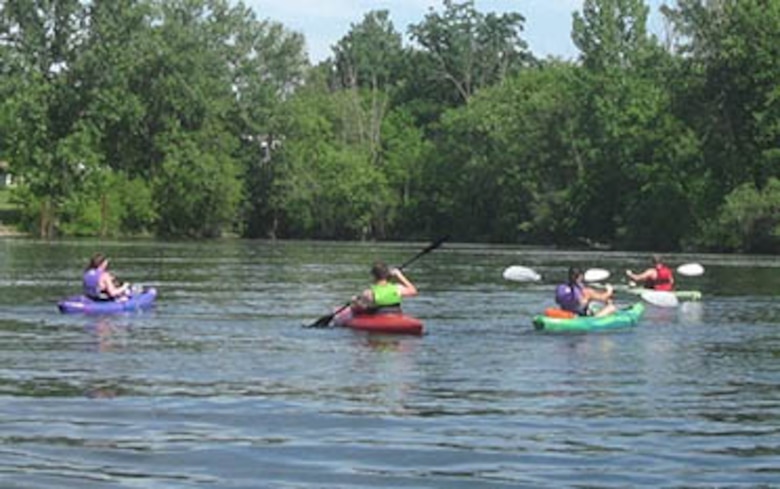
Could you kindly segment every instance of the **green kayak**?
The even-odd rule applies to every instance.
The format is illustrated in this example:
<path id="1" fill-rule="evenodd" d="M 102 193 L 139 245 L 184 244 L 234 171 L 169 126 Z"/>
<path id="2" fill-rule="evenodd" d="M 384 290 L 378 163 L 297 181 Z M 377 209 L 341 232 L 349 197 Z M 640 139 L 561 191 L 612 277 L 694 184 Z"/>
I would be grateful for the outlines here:
<path id="1" fill-rule="evenodd" d="M 702 296 L 701 292 L 696 290 L 675 290 L 668 293 L 674 294 L 678 300 L 683 301 L 697 301 L 701 300 Z M 622 290 L 626 292 L 637 295 L 641 295 L 643 291 L 650 290 L 639 287 L 628 287 Z"/>
<path id="2" fill-rule="evenodd" d="M 534 327 L 538 330 L 549 332 L 582 332 L 608 330 L 635 326 L 643 314 L 645 309 L 643 303 L 639 302 L 629 307 L 620 309 L 616 312 L 608 316 L 601 317 L 581 316 L 569 319 L 554 318 L 543 315 L 538 315 L 533 318 Z"/>

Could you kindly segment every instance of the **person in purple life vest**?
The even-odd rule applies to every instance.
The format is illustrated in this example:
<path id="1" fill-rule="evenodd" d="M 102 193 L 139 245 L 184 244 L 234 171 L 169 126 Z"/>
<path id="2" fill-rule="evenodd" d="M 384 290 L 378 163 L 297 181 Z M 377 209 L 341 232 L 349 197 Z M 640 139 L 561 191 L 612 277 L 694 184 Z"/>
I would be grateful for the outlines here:
<path id="1" fill-rule="evenodd" d="M 118 285 L 115 277 L 107 269 L 110 261 L 102 253 L 96 253 L 91 258 L 85 270 L 83 277 L 83 291 L 84 295 L 94 300 L 115 300 L 121 297 L 128 295 L 130 290 L 130 285 L 126 283 Z"/>
<path id="2" fill-rule="evenodd" d="M 571 312 L 581 316 L 593 316 L 597 317 L 606 316 L 615 312 L 616 309 L 612 302 L 613 288 L 608 284 L 605 291 L 599 291 L 584 285 L 584 272 L 579 268 L 575 267 L 571 267 L 568 272 L 568 282 L 560 285 L 556 289 L 556 295 L 555 299 L 560 308 Z M 601 302 L 605 305 L 595 312 L 590 306 L 592 302 Z"/>

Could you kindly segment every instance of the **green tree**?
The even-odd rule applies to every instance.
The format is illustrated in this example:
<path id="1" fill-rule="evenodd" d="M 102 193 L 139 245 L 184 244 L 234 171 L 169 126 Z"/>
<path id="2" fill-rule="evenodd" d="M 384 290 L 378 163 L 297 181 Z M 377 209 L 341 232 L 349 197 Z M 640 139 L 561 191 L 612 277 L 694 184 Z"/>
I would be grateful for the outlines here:
<path id="1" fill-rule="evenodd" d="M 570 214 L 565 207 L 566 190 L 579 179 L 583 157 L 577 133 L 575 65 L 552 62 L 544 64 L 542 69 L 526 70 L 507 80 L 504 84 L 487 89 L 476 95 L 468 106 L 449 111 L 443 118 L 441 131 L 442 136 L 425 170 L 426 215 L 432 220 L 428 223 L 440 233 L 444 230 L 436 226 L 457 230 L 467 238 L 494 241 L 523 242 L 567 242 L 572 226 Z"/>
<path id="2" fill-rule="evenodd" d="M 274 186 L 274 199 L 276 228 L 273 233 L 291 236 L 312 236 L 320 238 L 363 238 L 373 235 L 375 222 L 388 198 L 388 189 L 385 177 L 371 159 L 367 146 L 345 138 L 344 120 L 341 114 L 347 93 L 331 93 L 323 86 L 310 85 L 291 98 L 286 105 L 285 141 L 277 165 Z"/>
<path id="3" fill-rule="evenodd" d="M 157 225 L 159 234 L 164 235 L 197 237 L 219 237 L 226 226 L 233 224 L 240 195 L 240 183 L 237 177 L 237 163 L 230 157 L 236 140 L 221 128 L 207 125 L 197 131 L 169 130 L 159 138 L 158 145 L 165 156 L 158 174 L 154 180 L 153 190 L 160 220 Z"/>
<path id="4" fill-rule="evenodd" d="M 391 111 L 383 121 L 382 130 L 382 152 L 379 164 L 380 170 L 386 179 L 389 192 L 381 217 L 375 220 L 374 227 L 378 236 L 395 236 L 401 238 L 408 238 L 423 231 L 417 224 L 422 220 L 419 211 L 420 203 L 426 198 L 423 194 L 423 170 L 425 161 L 430 157 L 433 148 L 431 143 L 425 139 L 422 129 L 416 126 L 414 119 L 408 111 L 399 108 Z"/>
<path id="5" fill-rule="evenodd" d="M 52 235 L 56 229 L 58 209 L 78 184 L 77 173 L 84 159 L 93 160 L 96 156 L 92 147 L 93 135 L 91 124 L 80 122 L 80 103 L 73 95 L 71 67 L 77 60 L 82 39 L 79 23 L 85 14 L 84 6 L 76 0 L 49 1 L 41 0 L 10 0 L 0 5 L 0 33 L 4 45 L 3 73 L 7 78 L 4 84 L 9 96 L 2 101 L 2 111 L 13 123 L 8 126 L 4 144 L 14 172 L 24 176 L 24 183 L 19 195 L 32 197 L 23 201 L 25 215 L 39 215 L 38 232 L 45 236 Z"/>
<path id="6" fill-rule="evenodd" d="M 226 121 L 232 133 L 239 135 L 240 142 L 235 155 L 240 168 L 240 176 L 243 182 L 243 201 L 241 206 L 242 234 L 249 237 L 266 236 L 274 226 L 274 216 L 271 202 L 274 177 L 275 151 L 283 143 L 284 135 L 280 133 L 282 104 L 303 82 L 308 62 L 305 56 L 303 35 L 286 30 L 281 24 L 265 20 L 258 20 L 248 8 L 240 4 L 221 15 L 230 21 L 220 48 L 224 51 L 223 59 L 228 60 L 227 70 L 235 99 Z"/>
<path id="7" fill-rule="evenodd" d="M 359 87 L 377 90 L 383 90 L 397 83 L 399 75 L 399 66 L 403 52 L 401 34 L 396 31 L 386 10 L 368 12 L 360 24 L 352 24 L 349 32 L 333 47 L 334 57 L 333 61 L 340 86 L 346 88 L 354 88 Z"/>
<path id="8" fill-rule="evenodd" d="M 747 182 L 761 190 L 771 178 L 780 176 L 780 153 L 777 148 L 780 137 L 780 91 L 776 83 L 780 75 L 780 46 L 777 41 L 780 31 L 780 2 L 758 0 L 725 0 L 714 2 L 695 0 L 680 0 L 676 9 L 670 10 L 670 15 L 682 34 L 679 50 L 686 56 L 685 72 L 678 77 L 690 87 L 683 96 L 686 109 L 684 114 L 702 137 L 705 169 L 700 176 L 705 179 L 707 192 L 700 206 L 711 213 L 721 205 L 724 196 Z"/>
<path id="9" fill-rule="evenodd" d="M 702 244 L 712 249 L 744 252 L 765 253 L 777 253 L 780 249 L 780 198 L 780 180 L 772 177 L 761 190 L 751 183 L 742 184 L 727 196 L 716 217 L 705 224 Z"/>
<path id="10" fill-rule="evenodd" d="M 452 99 L 466 104 L 474 93 L 481 88 L 500 82 L 508 75 L 515 72 L 527 64 L 531 57 L 525 42 L 521 37 L 524 19 L 521 14 L 514 12 L 499 15 L 494 13 L 485 14 L 477 10 L 473 0 L 457 3 L 452 0 L 443 0 L 444 10 L 441 14 L 431 10 L 420 23 L 410 26 L 409 31 L 412 37 L 422 48 L 438 80 L 442 81 L 454 91 Z"/>
<path id="11" fill-rule="evenodd" d="M 351 143 L 366 148 L 369 152 L 371 161 L 376 164 L 380 158 L 383 122 L 390 108 L 392 94 L 399 80 L 399 64 L 402 56 L 401 35 L 394 28 L 387 11 L 372 11 L 365 15 L 361 23 L 352 25 L 349 32 L 333 47 L 335 72 L 338 82 L 331 88 L 343 93 L 342 119 L 343 135 Z"/>
<path id="12" fill-rule="evenodd" d="M 689 165 L 694 164 L 698 149 L 696 137 L 686 125 L 675 117 L 671 109 L 672 99 L 662 72 L 656 67 L 667 65 L 668 55 L 646 31 L 648 8 L 641 0 L 586 0 L 581 13 L 575 13 L 572 36 L 581 53 L 583 68 L 580 72 L 579 121 L 584 141 L 583 150 L 584 158 L 582 176 L 569 193 L 570 208 L 577 221 L 573 231 L 584 242 L 602 242 L 637 248 L 672 249 L 677 247 L 693 221 L 689 202 L 690 182 L 686 177 Z M 675 206 L 676 219 L 668 220 L 668 205 Z"/>
<path id="13" fill-rule="evenodd" d="M 0 102 L 3 125 L 3 150 L 25 184 L 19 192 L 28 216 L 36 215 L 40 234 L 115 234 L 119 232 L 141 232 L 153 228 L 162 233 L 212 237 L 236 222 L 242 177 L 251 174 L 262 148 L 255 143 L 261 134 L 270 134 L 277 105 L 300 81 L 305 63 L 302 36 L 289 33 L 279 24 L 257 20 L 243 4 L 232 5 L 226 0 L 96 0 L 84 3 L 77 1 L 12 0 L 0 6 L 0 27 L 3 77 L 0 90 L 10 95 Z M 125 199 L 127 188 L 140 192 L 139 199 Z M 256 197 L 256 187 L 247 187 L 245 195 Z M 183 200 L 170 201 L 173 194 Z"/>
<path id="14" fill-rule="evenodd" d="M 573 211 L 578 218 L 578 225 L 573 232 L 586 241 L 615 242 L 616 219 L 623 206 L 622 197 L 637 191 L 629 178 L 637 149 L 633 141 L 627 139 L 627 131 L 636 131 L 638 125 L 644 123 L 649 115 L 641 104 L 648 84 L 641 81 L 641 62 L 648 43 L 646 28 L 648 9 L 641 0 L 585 0 L 582 11 L 574 14 L 572 37 L 575 44 L 580 50 L 584 69 L 580 71 L 581 91 L 579 114 L 581 118 L 580 124 L 587 139 L 586 156 L 581 179 L 573 189 L 570 200 Z M 604 189 L 620 189 L 619 193 Z"/>

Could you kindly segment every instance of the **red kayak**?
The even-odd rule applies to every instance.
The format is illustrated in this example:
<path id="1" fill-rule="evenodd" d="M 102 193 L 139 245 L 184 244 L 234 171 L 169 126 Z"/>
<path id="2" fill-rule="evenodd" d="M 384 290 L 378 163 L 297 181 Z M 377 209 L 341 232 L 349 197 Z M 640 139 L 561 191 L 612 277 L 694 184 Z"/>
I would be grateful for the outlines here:
<path id="1" fill-rule="evenodd" d="M 346 327 L 356 330 L 370 332 L 390 334 L 400 334 L 421 335 L 423 332 L 423 323 L 416 318 L 404 314 L 400 312 L 391 312 L 371 314 L 361 313 L 356 315 L 349 307 L 334 317 L 334 323 L 338 326 Z"/>

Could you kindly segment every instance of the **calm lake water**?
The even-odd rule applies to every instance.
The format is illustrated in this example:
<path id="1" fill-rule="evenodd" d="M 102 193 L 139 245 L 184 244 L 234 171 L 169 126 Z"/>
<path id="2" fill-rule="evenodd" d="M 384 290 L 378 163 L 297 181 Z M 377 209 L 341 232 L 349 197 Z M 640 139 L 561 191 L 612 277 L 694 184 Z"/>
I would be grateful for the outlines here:
<path id="1" fill-rule="evenodd" d="M 534 332 L 530 318 L 552 302 L 552 287 L 570 264 L 610 268 L 617 282 L 624 268 L 644 265 L 641 254 L 555 252 L 508 247 L 447 244 L 407 269 L 422 294 L 406 303 L 406 311 L 426 321 L 424 337 L 369 336 L 342 329 L 306 329 L 301 327 L 364 288 L 373 258 L 401 264 L 426 244 L 357 244 L 230 241 L 197 243 L 0 240 L 0 488 L 118 487 L 147 488 L 266 488 L 727 487 L 779 487 L 780 479 L 780 263 L 777 259 L 704 255 L 671 256 L 672 265 L 698 260 L 708 269 L 704 277 L 680 279 L 681 288 L 702 290 L 705 300 L 672 309 L 649 308 L 638 328 L 602 334 L 550 335 Z M 92 318 L 58 314 L 56 300 L 78 291 L 81 269 L 92 252 L 108 252 L 115 272 L 125 280 L 160 288 L 158 308 L 141 314 Z M 502 281 L 501 272 L 508 265 L 532 266 L 550 279 L 547 283 L 524 285 Z"/>

